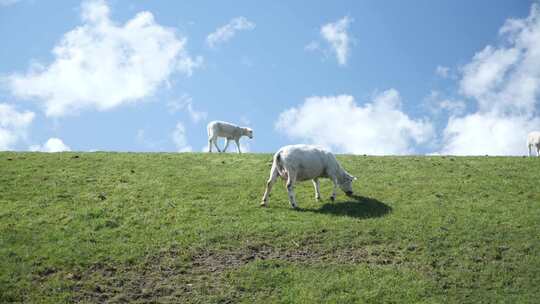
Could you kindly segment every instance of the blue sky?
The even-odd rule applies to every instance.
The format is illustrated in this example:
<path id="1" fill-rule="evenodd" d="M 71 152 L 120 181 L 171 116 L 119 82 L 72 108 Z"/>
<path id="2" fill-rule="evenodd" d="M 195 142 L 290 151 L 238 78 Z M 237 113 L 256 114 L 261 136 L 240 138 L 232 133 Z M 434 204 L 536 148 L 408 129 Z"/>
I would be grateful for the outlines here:
<path id="1" fill-rule="evenodd" d="M 0 150 L 74 151 L 201 151 L 207 145 L 206 124 L 213 120 L 224 120 L 254 128 L 255 139 L 241 139 L 245 149 L 254 152 L 273 152 L 283 145 L 294 143 L 319 144 L 339 153 L 394 154 L 521 155 L 526 153 L 525 140 L 527 132 L 540 128 L 539 104 L 540 86 L 540 11 L 535 1 L 331 1 L 316 3 L 312 1 L 237 1 L 232 3 L 211 1 L 29 1 L 0 0 Z"/>

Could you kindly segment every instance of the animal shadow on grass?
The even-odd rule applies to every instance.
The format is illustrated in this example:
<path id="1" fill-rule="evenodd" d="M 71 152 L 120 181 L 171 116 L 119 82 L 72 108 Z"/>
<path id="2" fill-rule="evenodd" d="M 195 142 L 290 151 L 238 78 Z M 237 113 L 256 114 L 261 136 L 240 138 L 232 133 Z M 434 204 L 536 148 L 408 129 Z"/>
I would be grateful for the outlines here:
<path id="1" fill-rule="evenodd" d="M 348 198 L 353 200 L 341 202 L 326 203 L 317 209 L 298 209 L 298 211 L 305 212 L 309 212 L 333 215 L 338 216 L 345 216 L 357 218 L 372 218 L 381 217 L 391 212 L 392 208 L 386 204 L 376 199 L 357 195 L 354 195 Z"/>

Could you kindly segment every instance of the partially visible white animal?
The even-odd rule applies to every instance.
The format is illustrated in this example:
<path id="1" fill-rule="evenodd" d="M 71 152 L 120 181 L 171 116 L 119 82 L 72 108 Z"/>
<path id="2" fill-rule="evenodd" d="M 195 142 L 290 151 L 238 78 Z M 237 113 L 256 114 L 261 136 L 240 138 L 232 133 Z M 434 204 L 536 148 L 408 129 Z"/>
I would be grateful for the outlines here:
<path id="1" fill-rule="evenodd" d="M 219 121 L 212 121 L 207 125 L 208 137 L 208 152 L 212 152 L 212 145 L 216 145 L 215 146 L 218 152 L 223 152 L 227 150 L 230 140 L 234 140 L 236 144 L 238 153 L 241 153 L 239 141 L 242 136 L 246 136 L 252 139 L 253 137 L 253 133 L 252 129 L 244 127 L 240 127 L 236 125 L 227 122 Z M 218 137 L 223 137 L 226 139 L 226 143 L 222 151 L 217 144 Z"/>
<path id="2" fill-rule="evenodd" d="M 532 157 L 532 153 L 531 153 L 533 146 L 536 150 L 537 157 L 538 156 L 540 156 L 540 131 L 533 131 L 528 134 L 527 142 L 528 150 L 528 155 Z"/>
<path id="3" fill-rule="evenodd" d="M 261 206 L 266 207 L 269 195 L 278 175 L 287 181 L 286 185 L 290 204 L 292 208 L 297 208 L 294 190 L 294 184 L 298 181 L 312 180 L 315 190 L 315 198 L 320 201 L 321 198 L 319 187 L 319 178 L 328 178 L 334 183 L 333 192 L 330 198 L 334 202 L 336 195 L 336 190 L 338 186 L 349 196 L 353 196 L 352 181 L 357 179 L 343 169 L 335 157 L 332 153 L 316 146 L 306 145 L 289 145 L 281 148 L 274 156 L 270 174 L 262 200 Z"/>

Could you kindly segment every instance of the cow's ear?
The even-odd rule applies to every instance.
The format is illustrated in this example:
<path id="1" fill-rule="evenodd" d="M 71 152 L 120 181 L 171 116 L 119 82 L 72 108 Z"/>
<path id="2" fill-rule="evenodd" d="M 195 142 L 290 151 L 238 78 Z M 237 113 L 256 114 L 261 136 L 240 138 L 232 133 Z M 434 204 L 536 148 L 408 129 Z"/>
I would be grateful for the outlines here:
<path id="1" fill-rule="evenodd" d="M 357 177 L 353 176 L 353 180 L 357 180 Z"/>

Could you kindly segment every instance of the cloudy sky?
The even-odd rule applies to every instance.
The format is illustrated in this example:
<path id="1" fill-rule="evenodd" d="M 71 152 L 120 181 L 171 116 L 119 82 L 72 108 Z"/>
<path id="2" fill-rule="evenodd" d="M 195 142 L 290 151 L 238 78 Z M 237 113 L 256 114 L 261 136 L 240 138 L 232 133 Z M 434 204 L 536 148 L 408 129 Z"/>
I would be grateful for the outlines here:
<path id="1" fill-rule="evenodd" d="M 81 1 L 0 0 L 0 150 L 43 151 L 201 151 L 207 146 L 206 125 L 213 120 L 223 120 L 254 128 L 255 139 L 242 139 L 244 149 L 254 152 L 273 152 L 283 145 L 294 143 L 311 143 L 324 146 L 338 153 L 385 154 L 524 155 L 526 133 L 540 128 L 540 3 L 533 1 L 480 0 L 416 1 L 411 5 L 403 1 L 331 1 L 315 4 L 311 1 Z"/>

